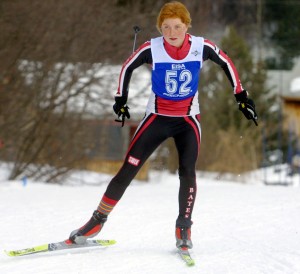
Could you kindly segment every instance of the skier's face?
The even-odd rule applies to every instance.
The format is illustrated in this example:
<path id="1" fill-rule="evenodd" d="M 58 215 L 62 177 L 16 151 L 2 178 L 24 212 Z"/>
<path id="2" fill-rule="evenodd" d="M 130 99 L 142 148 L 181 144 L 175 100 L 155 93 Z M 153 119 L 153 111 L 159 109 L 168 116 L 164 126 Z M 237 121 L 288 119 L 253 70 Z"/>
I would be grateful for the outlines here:
<path id="1" fill-rule="evenodd" d="M 180 18 L 168 18 L 163 21 L 161 27 L 161 31 L 165 40 L 171 45 L 176 47 L 180 47 L 183 43 L 185 38 L 185 35 L 188 29 L 187 25 L 183 23 L 182 22 Z"/>

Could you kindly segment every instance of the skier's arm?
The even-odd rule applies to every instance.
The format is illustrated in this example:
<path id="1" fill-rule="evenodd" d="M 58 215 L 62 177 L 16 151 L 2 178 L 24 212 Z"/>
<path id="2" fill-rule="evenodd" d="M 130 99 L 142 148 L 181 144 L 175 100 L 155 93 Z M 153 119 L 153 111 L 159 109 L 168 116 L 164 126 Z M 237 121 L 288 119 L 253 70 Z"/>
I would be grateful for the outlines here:
<path id="1" fill-rule="evenodd" d="M 136 50 L 123 64 L 119 78 L 119 84 L 117 92 L 115 96 L 115 103 L 113 107 L 114 112 L 118 115 L 118 119 L 115 120 L 122 123 L 123 127 L 125 120 L 125 118 L 130 119 L 129 108 L 126 104 L 128 97 L 128 89 L 130 80 L 134 69 L 135 69 L 145 63 L 152 64 L 152 57 L 151 53 L 150 42 L 146 42 Z"/>
<path id="2" fill-rule="evenodd" d="M 128 89 L 133 70 L 137 68 L 145 63 L 150 64 L 152 63 L 152 57 L 151 52 L 150 41 L 146 42 L 137 49 L 124 63 L 121 70 L 119 77 L 119 83 L 117 92 L 115 96 L 118 97 L 128 97 Z"/>
<path id="3" fill-rule="evenodd" d="M 217 47 L 214 43 L 209 40 L 205 39 L 204 41 L 203 58 L 204 62 L 208 59 L 212 60 L 214 62 L 220 66 L 224 71 L 233 88 L 234 94 L 237 94 L 243 91 L 243 88 L 236 68 L 231 60 L 227 55 L 227 54 Z"/>
<path id="4" fill-rule="evenodd" d="M 257 126 L 257 118 L 258 120 L 257 114 L 255 110 L 255 105 L 252 99 L 248 98 L 248 94 L 246 90 L 243 89 L 237 70 L 234 65 L 230 58 L 228 57 L 226 53 L 221 50 L 212 42 L 206 39 L 205 39 L 204 43 L 203 56 L 204 61 L 208 59 L 212 60 L 212 61 L 221 66 L 225 73 L 233 88 L 234 94 L 240 110 L 245 116 L 249 120 L 253 120 Z"/>

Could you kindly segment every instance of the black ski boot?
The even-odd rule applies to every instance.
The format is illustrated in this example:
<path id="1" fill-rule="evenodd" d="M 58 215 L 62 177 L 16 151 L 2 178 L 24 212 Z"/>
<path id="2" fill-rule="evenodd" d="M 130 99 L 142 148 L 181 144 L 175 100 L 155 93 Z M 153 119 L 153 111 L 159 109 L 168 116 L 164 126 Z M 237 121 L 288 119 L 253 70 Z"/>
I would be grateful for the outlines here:
<path id="1" fill-rule="evenodd" d="M 176 227 L 175 238 L 176 236 L 176 247 L 178 248 L 182 248 L 184 247 L 190 249 L 194 246 L 193 245 L 191 239 L 191 228 L 183 227 Z"/>
<path id="2" fill-rule="evenodd" d="M 99 211 L 95 210 L 90 220 L 83 226 L 82 227 L 71 232 L 69 239 L 70 241 L 76 244 L 84 244 L 88 238 L 90 238 L 96 236 L 101 230 L 103 226 L 107 219 L 107 215 L 102 215 Z"/>

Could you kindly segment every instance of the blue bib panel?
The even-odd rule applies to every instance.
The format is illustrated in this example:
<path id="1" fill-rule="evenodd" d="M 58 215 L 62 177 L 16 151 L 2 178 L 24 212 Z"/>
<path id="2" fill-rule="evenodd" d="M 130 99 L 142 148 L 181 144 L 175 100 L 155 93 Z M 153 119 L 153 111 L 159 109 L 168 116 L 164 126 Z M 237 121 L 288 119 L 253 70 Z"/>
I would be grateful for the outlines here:
<path id="1" fill-rule="evenodd" d="M 153 61 L 152 80 L 152 89 L 155 94 L 165 99 L 174 100 L 182 100 L 194 96 L 198 89 L 199 79 L 199 75 L 202 64 L 203 38 L 192 36 L 192 41 L 191 48 L 187 56 L 181 60 L 172 59 L 165 50 L 163 44 L 163 38 L 159 37 L 151 40 L 151 48 Z"/>

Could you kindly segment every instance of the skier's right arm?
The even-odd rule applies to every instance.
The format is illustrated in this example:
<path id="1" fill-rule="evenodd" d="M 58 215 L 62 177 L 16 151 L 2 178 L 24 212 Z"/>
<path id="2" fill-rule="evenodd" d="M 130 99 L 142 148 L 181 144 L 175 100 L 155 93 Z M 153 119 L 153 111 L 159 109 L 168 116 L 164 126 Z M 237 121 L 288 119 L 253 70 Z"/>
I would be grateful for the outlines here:
<path id="1" fill-rule="evenodd" d="M 115 96 L 115 103 L 113 107 L 114 112 L 120 117 L 122 116 L 122 126 L 124 123 L 125 117 L 130 118 L 129 109 L 127 105 L 126 105 L 128 97 L 128 89 L 131 77 L 133 70 L 137 68 L 145 63 L 152 64 L 152 57 L 150 43 L 149 41 L 142 45 L 125 61 L 122 67 L 119 77 L 119 83 L 117 92 Z"/>
<path id="2" fill-rule="evenodd" d="M 133 70 L 146 63 L 148 64 L 152 64 L 152 59 L 150 41 L 147 41 L 138 48 L 123 64 L 119 77 L 119 83 L 117 92 L 115 96 L 118 97 L 128 97 L 128 88 L 131 77 Z"/>

